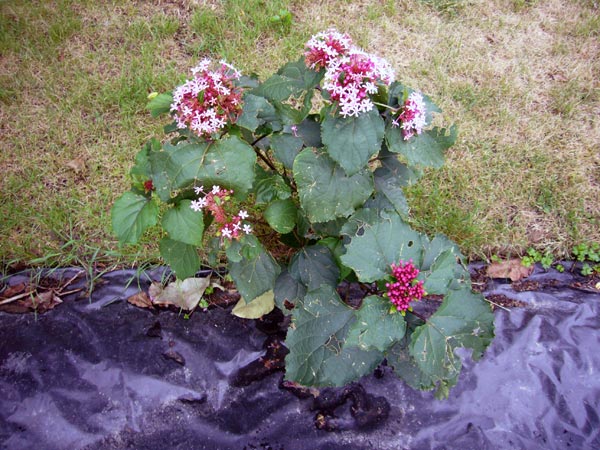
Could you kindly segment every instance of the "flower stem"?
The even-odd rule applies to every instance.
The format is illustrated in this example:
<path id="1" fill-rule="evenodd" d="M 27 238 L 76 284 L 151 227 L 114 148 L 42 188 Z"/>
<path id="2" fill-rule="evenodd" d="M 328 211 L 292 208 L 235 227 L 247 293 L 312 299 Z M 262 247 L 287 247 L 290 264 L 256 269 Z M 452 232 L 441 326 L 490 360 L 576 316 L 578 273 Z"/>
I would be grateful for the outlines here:
<path id="1" fill-rule="evenodd" d="M 396 112 L 400 109 L 385 104 L 373 101 L 372 102 L 373 104 L 379 106 L 389 109 L 394 112 Z"/>

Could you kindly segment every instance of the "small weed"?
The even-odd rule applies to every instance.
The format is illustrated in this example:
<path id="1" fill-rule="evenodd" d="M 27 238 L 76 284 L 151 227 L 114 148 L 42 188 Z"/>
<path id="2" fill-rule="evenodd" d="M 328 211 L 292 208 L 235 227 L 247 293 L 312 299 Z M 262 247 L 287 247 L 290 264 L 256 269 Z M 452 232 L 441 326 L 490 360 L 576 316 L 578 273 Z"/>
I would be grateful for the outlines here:
<path id="1" fill-rule="evenodd" d="M 286 9 L 282 9 L 275 15 L 271 16 L 269 20 L 273 24 L 280 26 L 285 32 L 289 32 L 292 24 L 292 14 Z"/>
<path id="2" fill-rule="evenodd" d="M 540 263 L 545 270 L 548 270 L 552 265 L 554 261 L 553 255 L 549 251 L 543 254 L 533 248 L 529 248 L 527 251 L 527 255 L 523 257 L 521 261 L 522 265 L 526 267 L 530 267 L 536 263 Z"/>
<path id="3" fill-rule="evenodd" d="M 596 274 L 594 273 L 600 274 L 600 243 L 596 242 L 590 243 L 592 244 L 582 243 L 575 245 L 572 252 L 578 262 L 582 262 L 581 274 L 584 276 L 590 276 Z"/>

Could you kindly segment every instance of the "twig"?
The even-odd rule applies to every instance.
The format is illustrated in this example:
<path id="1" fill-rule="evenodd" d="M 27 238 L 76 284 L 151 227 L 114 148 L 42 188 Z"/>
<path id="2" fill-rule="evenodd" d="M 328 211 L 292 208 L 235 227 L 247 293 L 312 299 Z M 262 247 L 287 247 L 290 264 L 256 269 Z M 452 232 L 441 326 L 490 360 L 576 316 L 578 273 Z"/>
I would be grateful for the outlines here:
<path id="1" fill-rule="evenodd" d="M 484 299 L 495 306 L 504 310 L 510 312 L 510 309 L 501 305 L 498 304 L 484 297 Z"/>
<path id="2" fill-rule="evenodd" d="M 0 301 L 0 305 L 3 305 L 20 299 L 25 297 L 29 296 L 35 292 L 36 291 L 29 291 L 31 292 L 27 292 L 20 294 L 16 295 L 7 299 Z"/>

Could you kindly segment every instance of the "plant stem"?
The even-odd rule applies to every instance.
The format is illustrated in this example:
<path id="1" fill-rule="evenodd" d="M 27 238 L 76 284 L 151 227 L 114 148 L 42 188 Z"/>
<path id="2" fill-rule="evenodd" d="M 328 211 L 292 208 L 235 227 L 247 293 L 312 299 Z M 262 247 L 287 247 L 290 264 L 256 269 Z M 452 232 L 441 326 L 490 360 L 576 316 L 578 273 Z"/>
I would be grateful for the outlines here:
<path id="1" fill-rule="evenodd" d="M 373 104 L 379 106 L 389 109 L 394 112 L 396 112 L 400 109 L 384 104 L 378 102 L 372 101 Z"/>
<path id="2" fill-rule="evenodd" d="M 253 146 L 253 148 L 258 157 L 264 161 L 267 166 L 276 172 L 279 173 L 276 168 L 273 164 L 260 150 Z"/>

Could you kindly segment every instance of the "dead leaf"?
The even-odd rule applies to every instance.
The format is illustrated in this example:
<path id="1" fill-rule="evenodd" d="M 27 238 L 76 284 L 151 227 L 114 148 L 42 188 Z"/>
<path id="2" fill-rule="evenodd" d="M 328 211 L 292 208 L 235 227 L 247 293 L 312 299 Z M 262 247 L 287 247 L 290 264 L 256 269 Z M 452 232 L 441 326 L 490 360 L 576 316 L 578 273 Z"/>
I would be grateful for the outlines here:
<path id="1" fill-rule="evenodd" d="M 62 299 L 58 296 L 54 290 L 50 290 L 45 292 L 40 293 L 31 300 L 32 305 L 32 309 L 34 309 L 39 313 L 43 313 L 54 308 L 57 305 L 63 303 Z"/>
<path id="2" fill-rule="evenodd" d="M 248 319 L 257 319 L 270 312 L 274 309 L 275 305 L 274 300 L 274 294 L 273 290 L 270 290 L 248 303 L 241 297 L 232 311 L 232 314 L 238 317 Z"/>
<path id="3" fill-rule="evenodd" d="M 153 309 L 154 307 L 149 297 L 146 293 L 142 291 L 135 294 L 131 296 L 126 300 L 133 305 L 142 308 L 148 308 Z"/>
<path id="4" fill-rule="evenodd" d="M 19 283 L 19 284 L 12 286 L 8 286 L 0 295 L 0 300 L 6 300 L 23 293 L 25 290 L 25 284 L 23 283 Z"/>
<path id="5" fill-rule="evenodd" d="M 170 349 L 163 353 L 163 357 L 174 361 L 179 364 L 183 366 L 186 364 L 185 358 L 178 352 L 171 349 Z"/>
<path id="6" fill-rule="evenodd" d="M 86 164 L 84 159 L 82 158 L 77 158 L 75 159 L 70 161 L 65 164 L 69 169 L 73 170 L 76 174 L 80 174 L 82 172 L 86 169 Z"/>
<path id="7" fill-rule="evenodd" d="M 153 304 L 161 306 L 167 306 L 172 305 L 189 311 L 195 308 L 200 301 L 206 289 L 210 284 L 210 276 L 203 278 L 188 278 L 184 280 L 177 280 L 169 284 L 164 288 L 158 283 L 152 283 L 149 289 L 149 294 Z"/>
<path id="8" fill-rule="evenodd" d="M 529 276 L 534 271 L 534 266 L 528 267 L 523 266 L 520 259 L 512 259 L 507 261 L 495 262 L 489 265 L 487 269 L 487 275 L 491 278 L 503 278 L 511 279 L 511 281 L 518 281 Z"/>

